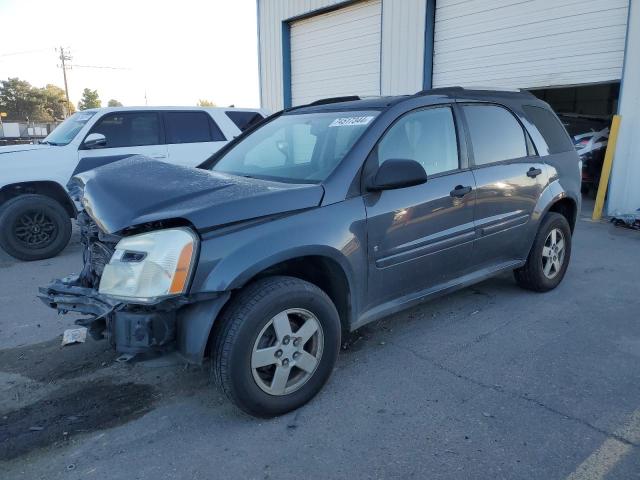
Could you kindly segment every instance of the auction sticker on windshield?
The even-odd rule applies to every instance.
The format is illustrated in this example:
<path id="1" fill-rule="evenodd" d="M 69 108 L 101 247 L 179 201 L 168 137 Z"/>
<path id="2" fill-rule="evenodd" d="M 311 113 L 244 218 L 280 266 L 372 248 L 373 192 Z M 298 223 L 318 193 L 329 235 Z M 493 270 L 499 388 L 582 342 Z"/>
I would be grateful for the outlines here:
<path id="1" fill-rule="evenodd" d="M 343 117 L 337 118 L 328 126 L 331 127 L 352 126 L 356 126 L 365 125 L 369 124 L 374 117 L 372 116 L 354 116 L 352 117 Z"/>

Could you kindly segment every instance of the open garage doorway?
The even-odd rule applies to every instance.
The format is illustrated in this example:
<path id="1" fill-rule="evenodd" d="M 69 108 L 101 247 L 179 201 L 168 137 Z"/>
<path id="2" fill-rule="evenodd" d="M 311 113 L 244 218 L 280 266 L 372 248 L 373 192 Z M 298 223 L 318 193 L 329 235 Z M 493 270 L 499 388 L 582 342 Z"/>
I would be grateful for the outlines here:
<path id="1" fill-rule="evenodd" d="M 564 124 L 572 138 L 583 163 L 582 174 L 583 212 L 590 214 L 593 209 L 593 205 L 598 186 L 607 145 L 612 117 L 617 111 L 620 87 L 620 81 L 616 82 L 536 89 L 529 90 L 535 95 L 550 104 Z"/>
<path id="2" fill-rule="evenodd" d="M 565 114 L 610 119 L 612 115 L 616 113 L 619 95 L 620 85 L 620 81 L 608 83 L 535 89 L 530 90 L 534 95 L 550 104 L 558 114 Z"/>

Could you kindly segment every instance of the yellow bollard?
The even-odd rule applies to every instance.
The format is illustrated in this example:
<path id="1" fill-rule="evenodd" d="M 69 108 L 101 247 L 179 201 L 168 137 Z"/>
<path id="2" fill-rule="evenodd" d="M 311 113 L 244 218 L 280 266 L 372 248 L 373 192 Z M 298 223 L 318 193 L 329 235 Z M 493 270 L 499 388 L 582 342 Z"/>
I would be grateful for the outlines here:
<path id="1" fill-rule="evenodd" d="M 602 216 L 602 212 L 609 181 L 612 165 L 621 119 L 621 115 L 614 115 L 612 121 L 609 137 L 600 179 L 592 217 L 592 220 L 599 220 Z"/>

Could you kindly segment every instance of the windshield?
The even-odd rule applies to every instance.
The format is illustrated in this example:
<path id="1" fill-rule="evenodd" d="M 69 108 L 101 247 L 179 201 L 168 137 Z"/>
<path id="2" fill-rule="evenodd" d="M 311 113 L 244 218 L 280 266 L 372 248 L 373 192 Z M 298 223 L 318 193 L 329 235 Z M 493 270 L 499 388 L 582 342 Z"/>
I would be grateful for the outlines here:
<path id="1" fill-rule="evenodd" d="M 44 139 L 42 143 L 48 143 L 54 145 L 66 145 L 70 143 L 84 126 L 90 118 L 94 116 L 96 112 L 84 111 L 86 112 L 77 112 L 68 118 L 56 128 Z"/>
<path id="2" fill-rule="evenodd" d="M 379 112 L 375 111 L 345 111 L 301 114 L 285 114 L 266 124 L 252 133 L 221 157 L 211 169 L 216 171 L 243 176 L 298 183 L 318 183 L 324 181 L 341 161 Z"/>

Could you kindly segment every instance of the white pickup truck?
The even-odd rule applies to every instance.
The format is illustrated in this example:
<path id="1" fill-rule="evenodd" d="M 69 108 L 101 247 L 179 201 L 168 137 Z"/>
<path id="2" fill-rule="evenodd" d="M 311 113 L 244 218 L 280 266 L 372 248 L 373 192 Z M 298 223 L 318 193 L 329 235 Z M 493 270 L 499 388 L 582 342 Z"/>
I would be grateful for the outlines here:
<path id="1" fill-rule="evenodd" d="M 267 113 L 258 109 L 179 107 L 118 107 L 87 110 L 75 113 L 61 124 L 39 144 L 0 147 L 0 247 L 15 258 L 27 261 L 54 257 L 67 245 L 71 232 L 71 220 L 76 214 L 76 207 L 65 186 L 73 175 L 135 155 L 143 155 L 166 162 L 188 166 L 197 166 L 236 136 L 265 117 Z"/>

